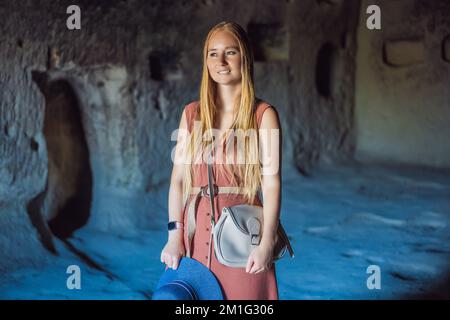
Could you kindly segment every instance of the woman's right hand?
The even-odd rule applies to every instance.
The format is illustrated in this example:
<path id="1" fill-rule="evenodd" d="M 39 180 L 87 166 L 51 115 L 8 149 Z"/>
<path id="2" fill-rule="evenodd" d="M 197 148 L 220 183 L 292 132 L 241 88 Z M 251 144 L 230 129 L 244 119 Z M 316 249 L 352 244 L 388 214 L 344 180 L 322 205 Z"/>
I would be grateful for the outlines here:
<path id="1" fill-rule="evenodd" d="M 183 239 L 177 238 L 170 238 L 166 244 L 161 253 L 161 262 L 166 264 L 167 268 L 171 268 L 175 270 L 178 268 L 180 259 L 185 255 L 185 249 Z"/>

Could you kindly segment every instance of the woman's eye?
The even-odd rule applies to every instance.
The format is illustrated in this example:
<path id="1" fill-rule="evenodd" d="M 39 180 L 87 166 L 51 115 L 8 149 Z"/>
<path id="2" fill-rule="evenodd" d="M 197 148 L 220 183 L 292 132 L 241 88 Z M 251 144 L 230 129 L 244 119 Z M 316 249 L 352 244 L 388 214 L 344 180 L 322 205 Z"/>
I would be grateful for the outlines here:
<path id="1" fill-rule="evenodd" d="M 210 53 L 210 57 L 214 57 L 218 54 L 215 53 Z"/>
<path id="2" fill-rule="evenodd" d="M 234 51 L 228 51 L 227 54 L 231 55 L 235 55 L 237 53 Z"/>

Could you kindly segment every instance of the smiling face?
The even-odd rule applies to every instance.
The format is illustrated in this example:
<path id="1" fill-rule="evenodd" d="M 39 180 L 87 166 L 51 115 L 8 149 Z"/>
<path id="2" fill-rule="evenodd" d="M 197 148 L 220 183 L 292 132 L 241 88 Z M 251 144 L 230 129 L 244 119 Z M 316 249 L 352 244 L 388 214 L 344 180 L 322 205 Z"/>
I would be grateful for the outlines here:
<path id="1" fill-rule="evenodd" d="M 239 43 L 229 32 L 221 30 L 215 33 L 211 38 L 208 45 L 207 58 L 207 65 L 210 77 L 217 83 L 223 85 L 232 85 L 240 83 L 242 77 L 241 72 L 241 53 L 239 49 Z"/>

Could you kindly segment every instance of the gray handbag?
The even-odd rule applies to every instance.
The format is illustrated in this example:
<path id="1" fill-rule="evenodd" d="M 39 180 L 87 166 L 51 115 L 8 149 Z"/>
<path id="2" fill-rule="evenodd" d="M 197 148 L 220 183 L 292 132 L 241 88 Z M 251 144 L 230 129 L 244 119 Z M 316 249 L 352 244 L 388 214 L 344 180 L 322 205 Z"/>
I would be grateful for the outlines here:
<path id="1" fill-rule="evenodd" d="M 213 187 L 212 168 L 208 164 L 208 185 L 210 198 L 212 223 L 212 233 L 214 240 L 214 249 L 216 257 L 220 263 L 230 267 L 245 268 L 251 251 L 260 243 L 263 224 L 263 207 L 245 204 L 226 207 L 223 207 L 219 220 L 215 224 L 214 220 L 214 195 L 221 192 L 215 192 Z M 294 253 L 280 220 L 278 224 L 277 240 L 274 249 L 274 260 L 281 259 L 288 250 L 291 257 L 294 257 Z"/>

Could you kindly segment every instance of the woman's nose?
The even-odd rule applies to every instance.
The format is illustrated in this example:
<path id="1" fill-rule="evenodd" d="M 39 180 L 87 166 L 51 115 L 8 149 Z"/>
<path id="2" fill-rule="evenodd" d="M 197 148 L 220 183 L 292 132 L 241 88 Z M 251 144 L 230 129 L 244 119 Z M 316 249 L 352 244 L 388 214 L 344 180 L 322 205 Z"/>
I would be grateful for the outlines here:
<path id="1" fill-rule="evenodd" d="M 227 63 L 226 60 L 225 54 L 221 54 L 219 60 L 219 61 L 221 65 L 225 65 Z"/>

